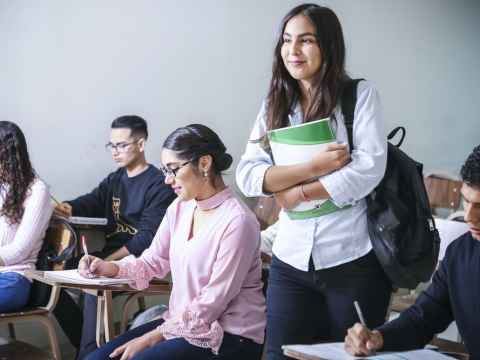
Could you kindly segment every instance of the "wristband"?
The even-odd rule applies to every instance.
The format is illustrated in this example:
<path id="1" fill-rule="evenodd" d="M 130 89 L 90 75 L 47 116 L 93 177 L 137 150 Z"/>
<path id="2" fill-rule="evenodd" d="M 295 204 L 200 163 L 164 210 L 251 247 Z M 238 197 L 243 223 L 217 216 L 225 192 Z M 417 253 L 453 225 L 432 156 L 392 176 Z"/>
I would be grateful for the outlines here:
<path id="1" fill-rule="evenodd" d="M 301 193 L 303 198 L 306 202 L 310 202 L 310 200 L 305 194 L 303 188 L 303 184 L 301 184 Z"/>

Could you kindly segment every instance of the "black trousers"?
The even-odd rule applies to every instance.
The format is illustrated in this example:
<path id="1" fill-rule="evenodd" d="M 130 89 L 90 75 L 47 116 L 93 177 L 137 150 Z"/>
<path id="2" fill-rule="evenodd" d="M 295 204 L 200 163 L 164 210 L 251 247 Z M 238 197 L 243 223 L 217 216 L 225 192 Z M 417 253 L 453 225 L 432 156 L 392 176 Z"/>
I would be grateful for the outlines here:
<path id="1" fill-rule="evenodd" d="M 380 326 L 384 323 L 392 290 L 390 283 L 373 251 L 366 255 L 353 261 L 327 269 L 315 270 L 311 258 L 308 272 L 299 270 L 285 263 L 273 256 L 270 266 L 270 274 L 267 292 L 267 359 L 288 359 L 283 353 L 281 345 L 292 344 L 309 344 L 315 340 L 332 340 L 338 342 L 343 342 L 347 333 L 348 328 L 352 327 L 359 320 L 353 301 L 358 301 L 368 326 L 372 328 Z M 318 339 L 319 328 L 324 329 L 323 333 L 329 337 L 328 339 Z"/>

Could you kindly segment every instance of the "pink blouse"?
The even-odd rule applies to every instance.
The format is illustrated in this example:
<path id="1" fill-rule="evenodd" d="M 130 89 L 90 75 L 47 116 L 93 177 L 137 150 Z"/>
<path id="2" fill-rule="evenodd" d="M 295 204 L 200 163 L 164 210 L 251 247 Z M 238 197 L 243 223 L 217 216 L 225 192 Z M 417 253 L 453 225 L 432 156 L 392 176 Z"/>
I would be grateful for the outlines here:
<path id="1" fill-rule="evenodd" d="M 50 194 L 48 189 L 42 180 L 36 178 L 32 185 L 31 190 L 24 203 L 25 210 L 20 224 L 9 225 L 3 216 L 0 217 L 0 255 L 5 264 L 4 266 L 0 266 L 0 273 L 11 272 L 17 272 L 23 275 L 23 270 L 28 269 L 34 270 L 37 259 L 38 253 L 42 245 L 46 230 L 48 226 L 51 215 Z M 3 205 L 3 189 L 0 198 L 0 209 Z"/>
<path id="2" fill-rule="evenodd" d="M 262 292 L 259 225 L 255 216 L 229 187 L 207 200 L 182 202 L 177 199 L 170 205 L 150 248 L 144 251 L 140 259 L 132 255 L 115 262 L 120 268 L 117 277 L 135 279 L 134 287 L 138 289 L 146 288 L 152 277 L 162 278 L 171 270 L 174 285 L 170 299 L 170 310 L 164 316 L 165 322 L 159 328 L 166 339 L 184 337 L 190 344 L 212 349 L 213 353 L 217 354 L 223 339 L 224 331 L 251 339 L 258 343 L 263 343 L 266 322 L 265 311 L 265 298 Z M 196 207 L 205 210 L 217 208 L 194 237 L 188 240 Z"/>

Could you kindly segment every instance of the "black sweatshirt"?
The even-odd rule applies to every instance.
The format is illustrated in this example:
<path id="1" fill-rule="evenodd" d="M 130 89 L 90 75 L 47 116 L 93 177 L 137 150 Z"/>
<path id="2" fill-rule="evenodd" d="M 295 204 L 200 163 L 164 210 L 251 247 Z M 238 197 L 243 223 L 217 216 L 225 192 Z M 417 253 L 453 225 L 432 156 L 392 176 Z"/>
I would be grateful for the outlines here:
<path id="1" fill-rule="evenodd" d="M 126 168 L 121 168 L 110 174 L 93 191 L 74 200 L 65 201 L 73 207 L 72 216 L 107 218 L 109 223 L 105 226 L 105 237 L 106 243 L 102 250 L 105 257 L 125 246 L 131 254 L 138 256 L 150 245 L 155 234 L 159 227 L 167 208 L 176 197 L 171 187 L 165 184 L 165 178 L 162 172 L 150 164 L 148 169 L 136 176 L 128 178 Z"/>
<path id="2" fill-rule="evenodd" d="M 470 354 L 470 360 L 480 360 L 480 352 L 480 241 L 474 239 L 469 231 L 457 239 L 447 247 L 446 254 L 438 271 L 434 274 L 431 285 L 421 293 L 414 304 L 402 312 L 399 318 L 376 329 L 382 333 L 384 341 L 381 351 L 399 351 L 422 348 L 433 338 L 434 333 L 440 333 L 446 330 L 450 323 L 455 320 L 461 336 Z"/>

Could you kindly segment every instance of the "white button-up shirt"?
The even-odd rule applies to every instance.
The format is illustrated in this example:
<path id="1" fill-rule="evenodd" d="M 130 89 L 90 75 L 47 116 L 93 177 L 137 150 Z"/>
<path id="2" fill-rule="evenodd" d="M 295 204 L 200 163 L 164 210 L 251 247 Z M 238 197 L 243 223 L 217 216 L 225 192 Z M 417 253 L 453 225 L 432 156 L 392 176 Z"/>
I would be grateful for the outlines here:
<path id="1" fill-rule="evenodd" d="M 330 174 L 318 178 L 335 203 L 340 207 L 350 204 L 354 206 L 343 210 L 313 218 L 301 220 L 291 220 L 286 212 L 281 211 L 277 236 L 273 246 L 273 253 L 284 262 L 300 270 L 308 271 L 310 255 L 317 270 L 332 267 L 352 261 L 367 254 L 372 248 L 367 228 L 366 203 L 364 199 L 380 182 L 385 172 L 387 153 L 387 134 L 380 99 L 376 89 L 370 82 L 362 81 L 358 84 L 353 131 L 353 143 L 354 149 L 351 155 L 352 161 L 342 168 Z M 272 155 L 260 147 L 259 143 L 249 142 L 237 168 L 236 179 L 241 190 L 247 197 L 273 195 L 263 191 L 264 176 L 268 168 L 275 165 Z M 338 143 L 348 142 L 344 118 L 338 105 L 335 112 L 337 122 L 332 122 Z M 266 131 L 263 105 L 250 136 L 250 140 L 259 139 Z M 292 117 L 294 125 L 303 123 L 303 116 L 300 104 L 297 103 Z"/>

